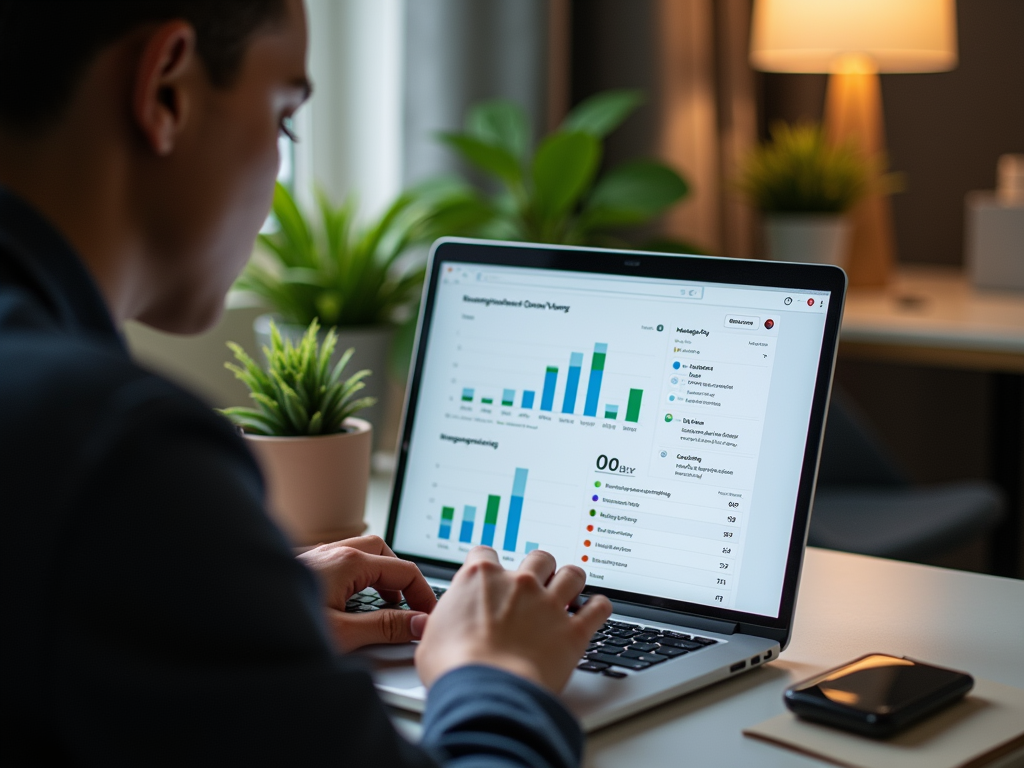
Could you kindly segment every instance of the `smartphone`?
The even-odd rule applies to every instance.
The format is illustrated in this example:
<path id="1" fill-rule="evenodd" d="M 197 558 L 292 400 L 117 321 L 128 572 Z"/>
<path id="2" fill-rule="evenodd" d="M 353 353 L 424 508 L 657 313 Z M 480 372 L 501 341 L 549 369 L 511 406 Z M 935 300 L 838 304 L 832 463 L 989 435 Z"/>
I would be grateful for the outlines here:
<path id="1" fill-rule="evenodd" d="M 787 689 L 784 694 L 785 705 L 801 718 L 877 738 L 888 737 L 962 698 L 974 685 L 974 679 L 968 674 L 886 654 L 868 654 L 840 667 L 830 670 Z"/>

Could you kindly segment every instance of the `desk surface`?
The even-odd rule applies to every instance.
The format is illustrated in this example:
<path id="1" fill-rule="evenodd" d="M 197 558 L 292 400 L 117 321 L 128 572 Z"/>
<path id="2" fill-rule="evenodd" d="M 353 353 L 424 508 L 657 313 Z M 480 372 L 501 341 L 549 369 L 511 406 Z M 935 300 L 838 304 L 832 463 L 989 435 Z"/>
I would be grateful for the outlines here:
<path id="1" fill-rule="evenodd" d="M 842 350 L 846 355 L 994 371 L 1024 372 L 1024 292 L 981 291 L 974 288 L 965 274 L 957 269 L 934 267 L 904 267 L 897 271 L 889 285 L 880 289 L 851 289 L 848 294 L 841 334 Z"/>
<path id="2" fill-rule="evenodd" d="M 789 684 L 872 651 L 911 656 L 1024 689 L 1024 581 L 1013 580 L 828 551 L 811 548 L 806 559 L 792 643 L 778 661 L 597 732 L 588 739 L 586 765 L 598 767 L 650 765 L 779 766 L 823 766 L 820 762 L 742 736 L 741 730 L 783 712 L 782 691 Z M 383 533 L 389 489 L 386 479 L 374 478 L 366 515 L 372 533 Z M 395 713 L 404 731 L 416 733 L 415 719 L 403 713 Z"/>

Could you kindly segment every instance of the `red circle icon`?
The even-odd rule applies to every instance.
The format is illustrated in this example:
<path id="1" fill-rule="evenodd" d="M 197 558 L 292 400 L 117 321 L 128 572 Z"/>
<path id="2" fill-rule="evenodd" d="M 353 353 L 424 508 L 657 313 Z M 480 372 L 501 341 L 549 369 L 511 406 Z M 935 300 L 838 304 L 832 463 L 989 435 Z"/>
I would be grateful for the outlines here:
<path id="1" fill-rule="evenodd" d="M 588 524 L 587 529 L 588 532 L 592 532 L 594 528 L 594 526 L 593 525 L 589 525 Z"/>
<path id="2" fill-rule="evenodd" d="M 591 545 L 591 541 L 589 540 L 585 540 L 584 542 L 584 546 L 586 547 L 590 547 Z"/>
<path id="3" fill-rule="evenodd" d="M 816 301 L 812 298 L 808 298 L 807 302 L 808 306 L 813 306 L 815 302 Z"/>
<path id="4" fill-rule="evenodd" d="M 589 559 L 587 555 L 585 555 L 581 557 L 582 562 L 588 562 Z"/>
<path id="5" fill-rule="evenodd" d="M 764 326 L 765 328 L 769 330 L 773 328 L 774 326 L 774 320 L 770 318 L 765 321 Z"/>

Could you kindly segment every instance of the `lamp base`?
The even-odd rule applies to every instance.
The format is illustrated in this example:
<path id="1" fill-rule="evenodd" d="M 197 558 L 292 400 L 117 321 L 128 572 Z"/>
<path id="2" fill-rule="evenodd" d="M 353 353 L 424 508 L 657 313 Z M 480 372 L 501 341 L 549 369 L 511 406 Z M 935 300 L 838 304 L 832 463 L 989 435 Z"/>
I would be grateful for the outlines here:
<path id="1" fill-rule="evenodd" d="M 886 154 L 879 78 L 876 72 L 862 69 L 833 73 L 829 79 L 825 111 L 825 129 L 832 142 L 854 144 L 872 164 L 869 193 L 848 213 L 851 225 L 847 271 L 851 287 L 877 287 L 887 284 L 895 259 L 895 247 L 890 199 L 883 189 L 881 178 Z"/>

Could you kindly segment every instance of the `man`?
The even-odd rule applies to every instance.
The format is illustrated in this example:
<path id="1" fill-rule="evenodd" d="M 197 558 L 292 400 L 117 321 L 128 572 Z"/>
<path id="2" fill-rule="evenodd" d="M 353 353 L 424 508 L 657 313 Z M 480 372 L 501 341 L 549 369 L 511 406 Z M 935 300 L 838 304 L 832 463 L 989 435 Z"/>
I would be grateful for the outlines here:
<path id="1" fill-rule="evenodd" d="M 178 334 L 198 332 L 212 324 L 269 208 L 278 161 L 276 138 L 309 93 L 302 0 L 0 0 L 0 483 L 3 706 L 1 762 L 421 765 L 437 761 L 461 765 L 569 765 L 579 761 L 579 729 L 555 698 L 594 631 L 611 613 L 608 601 L 595 598 L 573 616 L 564 609 L 584 585 L 583 572 L 535 551 L 517 573 L 506 573 L 488 548 L 474 550 L 443 600 L 438 604 L 419 572 L 372 536 L 318 548 L 295 559 L 265 514 L 259 472 L 231 427 L 201 402 L 132 363 L 116 328 L 129 318 Z M 419 675 L 431 689 L 420 748 L 397 737 L 365 671 L 334 649 L 418 638 Z M 388 595 L 403 593 L 416 611 L 345 615 L 344 601 L 370 584 Z"/>

